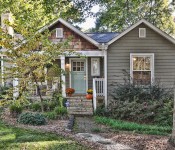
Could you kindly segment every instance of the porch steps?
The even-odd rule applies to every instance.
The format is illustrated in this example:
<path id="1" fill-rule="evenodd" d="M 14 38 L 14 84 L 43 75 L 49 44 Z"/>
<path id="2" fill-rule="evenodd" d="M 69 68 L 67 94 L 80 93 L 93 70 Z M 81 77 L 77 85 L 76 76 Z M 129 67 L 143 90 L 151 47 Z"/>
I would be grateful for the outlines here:
<path id="1" fill-rule="evenodd" d="M 73 115 L 93 115 L 93 107 L 92 100 L 88 100 L 84 97 L 86 96 L 81 96 L 77 97 L 66 97 L 67 99 L 68 104 L 67 111 L 68 109 L 68 114 Z"/>

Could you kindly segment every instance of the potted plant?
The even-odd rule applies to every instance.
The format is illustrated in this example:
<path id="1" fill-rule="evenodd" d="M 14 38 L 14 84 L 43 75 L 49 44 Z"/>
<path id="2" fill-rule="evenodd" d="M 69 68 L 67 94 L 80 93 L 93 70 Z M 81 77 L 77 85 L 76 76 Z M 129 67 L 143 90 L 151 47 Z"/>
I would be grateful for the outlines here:
<path id="1" fill-rule="evenodd" d="M 93 97 L 92 93 L 93 95 L 93 90 L 92 89 L 88 89 L 87 92 L 89 94 L 86 95 L 86 99 L 92 99 Z"/>
<path id="2" fill-rule="evenodd" d="M 66 93 L 68 96 L 72 96 L 72 95 L 75 91 L 76 90 L 72 88 L 68 88 L 66 89 Z"/>

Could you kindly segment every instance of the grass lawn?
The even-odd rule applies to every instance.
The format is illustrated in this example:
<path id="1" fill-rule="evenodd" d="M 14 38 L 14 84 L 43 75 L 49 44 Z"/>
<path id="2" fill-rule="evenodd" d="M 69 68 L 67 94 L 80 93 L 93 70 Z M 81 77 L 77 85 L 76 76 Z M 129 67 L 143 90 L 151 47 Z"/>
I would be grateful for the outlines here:
<path id="1" fill-rule="evenodd" d="M 43 150 L 84 150 L 89 148 L 80 145 L 74 141 L 59 136 L 54 134 L 37 132 L 36 131 L 20 129 L 21 128 L 15 128 L 11 126 L 8 126 L 4 124 L 0 121 L 0 150 Z"/>
<path id="2" fill-rule="evenodd" d="M 123 121 L 109 118 L 105 117 L 95 116 L 94 118 L 97 123 L 100 123 L 108 126 L 117 131 L 121 130 L 126 131 L 132 131 L 138 133 L 145 134 L 162 135 L 168 135 L 172 132 L 172 128 L 168 126 L 166 127 L 165 125 L 164 127 L 162 126 L 152 125 L 140 124 L 132 122 Z"/>

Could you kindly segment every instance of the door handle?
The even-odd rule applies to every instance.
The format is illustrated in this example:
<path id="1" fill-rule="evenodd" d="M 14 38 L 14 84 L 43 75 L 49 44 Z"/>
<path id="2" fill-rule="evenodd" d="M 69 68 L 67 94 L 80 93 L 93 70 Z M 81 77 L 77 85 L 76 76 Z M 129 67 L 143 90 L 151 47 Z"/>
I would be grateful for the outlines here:
<path id="1" fill-rule="evenodd" d="M 84 80 L 86 80 L 86 76 L 84 76 Z"/>

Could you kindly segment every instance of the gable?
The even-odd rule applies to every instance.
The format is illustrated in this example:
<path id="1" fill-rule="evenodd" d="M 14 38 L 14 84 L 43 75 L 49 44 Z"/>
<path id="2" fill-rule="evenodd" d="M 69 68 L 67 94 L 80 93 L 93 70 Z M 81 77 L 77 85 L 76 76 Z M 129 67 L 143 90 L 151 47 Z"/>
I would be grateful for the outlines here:
<path id="1" fill-rule="evenodd" d="M 166 46 L 171 47 L 175 47 L 174 43 L 173 43 L 169 40 L 152 29 L 144 23 L 142 23 L 127 33 L 111 44 L 112 46 L 113 44 L 117 46 L 118 45 L 123 46 L 125 45 L 129 47 L 135 47 L 137 49 L 150 49 L 156 47 L 164 47 Z M 139 35 L 139 28 L 145 28 L 146 30 L 146 37 L 144 38 L 140 38 Z"/>
<path id="2" fill-rule="evenodd" d="M 89 50 L 97 50 L 98 48 L 98 47 L 94 45 L 84 38 L 79 35 L 75 32 L 70 29 L 60 22 L 57 22 L 57 23 L 49 28 L 50 31 L 54 31 L 50 34 L 52 35 L 48 38 L 54 42 L 59 42 L 67 40 L 68 38 L 72 38 L 71 39 L 69 43 L 70 49 L 72 49 L 76 51 L 80 51 L 80 50 L 84 51 Z M 63 28 L 63 38 L 56 38 L 56 28 Z"/>
<path id="3" fill-rule="evenodd" d="M 109 40 L 108 45 L 110 45 L 119 39 L 124 36 L 129 32 L 132 30 L 133 30 L 139 26 L 139 25 L 144 24 L 149 28 L 153 30 L 161 36 L 163 37 L 172 43 L 175 44 L 175 39 L 173 38 L 169 35 L 164 32 L 156 27 L 150 23 L 143 19 L 141 20 L 127 29 L 119 35 L 110 41 Z"/>

